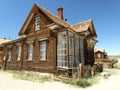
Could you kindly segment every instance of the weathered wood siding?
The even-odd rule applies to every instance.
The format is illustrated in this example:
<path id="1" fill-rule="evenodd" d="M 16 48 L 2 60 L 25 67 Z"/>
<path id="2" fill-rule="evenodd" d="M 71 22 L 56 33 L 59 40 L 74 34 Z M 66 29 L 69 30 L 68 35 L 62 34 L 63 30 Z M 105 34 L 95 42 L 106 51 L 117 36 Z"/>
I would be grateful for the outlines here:
<path id="1" fill-rule="evenodd" d="M 27 38 L 19 42 L 19 44 L 20 42 L 22 47 L 21 60 L 19 61 L 17 61 L 17 48 L 16 44 L 18 43 L 13 43 L 15 42 L 6 45 L 4 52 L 4 56 L 7 56 L 8 58 L 8 49 L 11 48 L 11 60 L 9 61 L 7 61 L 6 69 L 10 69 L 19 70 L 23 69 L 26 70 L 38 71 L 45 72 L 51 72 L 51 73 L 55 72 L 56 68 L 56 38 L 50 36 L 51 32 L 49 29 L 45 29 L 47 30 L 41 32 L 29 35 Z M 45 37 L 49 38 L 46 40 L 47 44 L 47 60 L 43 61 L 40 60 L 40 39 L 47 38 Z M 33 43 L 33 59 L 30 61 L 28 61 L 28 46 L 27 41 L 29 40 L 34 40 Z"/>
<path id="2" fill-rule="evenodd" d="M 18 43 L 14 41 L 8 44 L 5 45 L 7 46 L 3 48 L 5 48 L 3 56 L 7 56 L 8 58 L 8 47 L 12 48 L 12 52 L 11 56 L 12 56 L 10 61 L 7 61 L 6 67 L 4 68 L 8 69 L 23 70 L 28 70 L 44 72 L 49 72 L 53 73 L 56 72 L 56 38 L 53 36 L 51 36 L 51 32 L 52 33 L 50 29 L 48 28 L 47 27 L 48 24 L 53 23 L 46 15 L 43 15 L 45 14 L 37 9 L 34 9 L 33 12 L 34 16 L 33 17 L 30 21 L 28 26 L 27 27 L 25 31 L 26 38 L 25 38 L 18 42 L 21 44 L 22 48 L 21 58 L 20 61 L 17 61 L 17 48 L 16 43 Z M 43 61 L 40 60 L 40 39 L 45 39 L 43 38 L 47 38 L 46 43 L 47 41 L 47 60 Z M 28 44 L 27 42 L 32 40 L 33 42 L 33 56 L 31 61 L 28 61 Z M 35 18 L 38 16 L 40 16 L 40 30 L 35 31 Z M 4 60 L 3 63 L 5 63 Z"/>
<path id="3" fill-rule="evenodd" d="M 56 57 L 55 59 L 56 52 L 55 54 L 56 49 L 55 46 L 56 48 L 56 43 L 55 41 L 56 39 L 52 37 L 50 37 L 50 30 L 46 30 L 41 32 L 28 37 L 27 39 L 32 39 L 33 36 L 35 39 L 33 45 L 34 43 L 33 48 L 33 59 L 32 61 L 28 61 L 27 58 L 28 53 L 27 52 L 28 46 L 26 42 L 23 46 L 24 51 L 23 58 L 23 69 L 28 70 L 32 70 L 46 72 L 54 72 L 55 68 L 54 70 L 55 66 L 54 64 L 56 61 Z M 43 38 L 47 38 L 45 37 L 49 38 L 47 40 L 47 60 L 43 61 L 40 60 L 40 42 L 39 40 Z"/>

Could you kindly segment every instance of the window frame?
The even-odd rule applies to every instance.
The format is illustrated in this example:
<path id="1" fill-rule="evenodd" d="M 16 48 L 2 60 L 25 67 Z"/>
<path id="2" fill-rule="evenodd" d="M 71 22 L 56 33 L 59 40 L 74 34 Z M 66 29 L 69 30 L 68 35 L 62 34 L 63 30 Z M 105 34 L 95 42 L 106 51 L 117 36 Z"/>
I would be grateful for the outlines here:
<path id="1" fill-rule="evenodd" d="M 85 65 L 85 51 L 84 50 L 85 48 L 84 43 L 85 45 L 84 41 L 84 37 L 81 36 L 80 39 L 80 43 L 79 41 L 80 45 L 79 43 L 80 47 L 80 59 L 82 64 Z"/>
<path id="2" fill-rule="evenodd" d="M 101 54 L 99 52 L 97 56 L 99 57 L 97 58 L 101 58 Z"/>
<path id="3" fill-rule="evenodd" d="M 17 48 L 17 61 L 20 61 L 21 59 L 22 46 L 20 45 L 18 45 Z"/>
<path id="4" fill-rule="evenodd" d="M 47 61 L 47 40 L 43 40 L 39 42 L 39 53 L 40 51 L 39 56 L 39 60 L 42 61 Z M 42 56 L 45 58 L 41 58 L 41 52 L 45 52 L 42 54 L 46 56 Z M 42 46 L 42 50 L 41 47 L 41 43 L 42 43 L 45 42 L 44 44 L 46 44 Z M 44 50 L 43 48 L 44 46 Z"/>
<path id="5" fill-rule="evenodd" d="M 12 55 L 12 51 L 10 49 L 8 52 L 8 57 L 7 61 L 11 61 L 12 56 L 10 55 Z"/>
<path id="6" fill-rule="evenodd" d="M 36 31 L 40 30 L 40 26 L 41 28 L 40 23 L 40 16 L 36 16 L 35 19 L 35 31 Z"/>
<path id="7" fill-rule="evenodd" d="M 67 62 L 67 31 L 61 31 L 63 32 L 59 32 L 57 35 L 57 66 L 60 67 L 67 67 L 68 63 Z"/>
<path id="8" fill-rule="evenodd" d="M 33 58 L 33 43 L 28 43 L 28 47 L 27 54 L 27 59 L 28 61 L 32 61 Z M 32 49 L 29 48 L 32 47 Z M 30 46 L 31 44 L 32 46 Z"/>
<path id="9" fill-rule="evenodd" d="M 74 50 L 75 59 L 75 63 L 78 68 L 79 66 L 80 60 L 79 62 L 80 58 L 80 49 L 79 51 L 80 47 L 80 39 L 78 35 L 75 35 L 75 39 L 74 43 L 76 44 L 74 46 L 75 50 L 74 48 L 75 52 Z"/>

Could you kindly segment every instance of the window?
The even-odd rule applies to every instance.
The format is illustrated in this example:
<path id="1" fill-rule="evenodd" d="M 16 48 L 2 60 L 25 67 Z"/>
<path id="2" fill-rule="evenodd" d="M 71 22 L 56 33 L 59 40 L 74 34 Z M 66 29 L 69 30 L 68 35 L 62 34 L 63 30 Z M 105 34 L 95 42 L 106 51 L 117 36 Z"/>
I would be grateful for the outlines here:
<path id="1" fill-rule="evenodd" d="M 98 58 L 102 57 L 101 56 L 99 52 L 98 54 Z"/>
<path id="2" fill-rule="evenodd" d="M 33 43 L 29 43 L 28 46 L 28 60 L 32 60 L 33 52 Z"/>
<path id="3" fill-rule="evenodd" d="M 40 44 L 40 59 L 41 61 L 45 61 L 46 59 L 46 41 L 41 41 Z"/>
<path id="4" fill-rule="evenodd" d="M 17 60 L 19 61 L 21 57 L 21 46 L 22 45 L 18 46 L 18 51 L 17 54 L 18 52 Z"/>
<path id="5" fill-rule="evenodd" d="M 74 56 L 75 52 L 74 51 L 75 46 L 74 45 L 75 41 L 74 43 L 75 39 L 74 41 L 75 37 L 74 39 L 74 34 L 70 32 L 68 32 L 69 45 L 69 67 L 73 67 L 75 63 Z"/>
<path id="6" fill-rule="evenodd" d="M 38 30 L 40 30 L 40 17 L 39 16 L 35 18 L 35 28 L 36 32 Z"/>
<path id="7" fill-rule="evenodd" d="M 62 32 L 58 33 L 58 38 L 57 42 L 58 40 L 57 45 L 57 65 L 61 67 L 66 67 L 67 65 L 67 59 L 66 48 L 67 50 L 66 45 L 66 39 L 67 35 L 66 37 L 66 32 Z"/>
<path id="8" fill-rule="evenodd" d="M 80 62 L 79 61 L 79 36 L 75 35 L 75 66 L 77 66 L 78 67 Z"/>
<path id="9" fill-rule="evenodd" d="M 84 66 L 85 65 L 85 61 L 84 54 L 84 38 L 82 37 L 80 37 L 80 48 L 81 58 L 81 62 Z"/>
<path id="10" fill-rule="evenodd" d="M 12 60 L 11 59 L 11 50 L 9 50 L 8 53 L 8 61 Z"/>

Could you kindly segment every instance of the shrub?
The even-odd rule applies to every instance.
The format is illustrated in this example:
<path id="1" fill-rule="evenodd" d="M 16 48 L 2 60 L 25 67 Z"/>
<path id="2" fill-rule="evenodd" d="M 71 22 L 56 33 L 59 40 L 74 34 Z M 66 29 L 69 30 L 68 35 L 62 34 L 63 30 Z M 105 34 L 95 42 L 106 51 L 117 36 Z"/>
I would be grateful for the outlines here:
<path id="1" fill-rule="evenodd" d="M 115 63 L 117 64 L 114 64 L 114 68 L 119 69 L 120 69 L 120 64 L 119 63 Z"/>
<path id="2" fill-rule="evenodd" d="M 76 81 L 76 85 L 81 87 L 84 88 L 92 85 L 92 83 L 91 83 L 86 79 L 80 79 Z"/>
<path id="3" fill-rule="evenodd" d="M 92 79 L 86 79 L 88 78 L 80 79 L 72 79 L 74 78 L 67 80 L 61 80 L 66 84 L 74 85 L 80 87 L 85 88 L 92 85 L 94 83 L 94 80 Z M 91 82 L 92 80 L 93 82 Z"/>

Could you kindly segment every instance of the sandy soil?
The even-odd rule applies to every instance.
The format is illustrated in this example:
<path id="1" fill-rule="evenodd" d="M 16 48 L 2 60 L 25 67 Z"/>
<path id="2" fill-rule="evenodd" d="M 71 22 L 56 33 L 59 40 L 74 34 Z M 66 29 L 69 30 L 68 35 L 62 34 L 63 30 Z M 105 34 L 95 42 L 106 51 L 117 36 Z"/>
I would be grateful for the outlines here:
<path id="1" fill-rule="evenodd" d="M 86 90 L 120 90 L 120 70 L 115 70 L 117 74 L 110 76 L 108 79 L 102 80 L 98 83 L 92 86 L 85 89 Z"/>
<path id="2" fill-rule="evenodd" d="M 12 77 L 12 75 L 6 72 L 0 72 L 0 90 L 120 90 L 120 70 L 117 70 L 118 74 L 114 75 L 113 75 L 110 77 L 108 78 L 110 79 L 102 80 L 98 83 L 90 87 L 83 89 L 84 88 L 79 88 L 64 84 L 60 82 L 48 82 L 42 83 L 34 82 L 23 80 L 19 80 Z"/>

